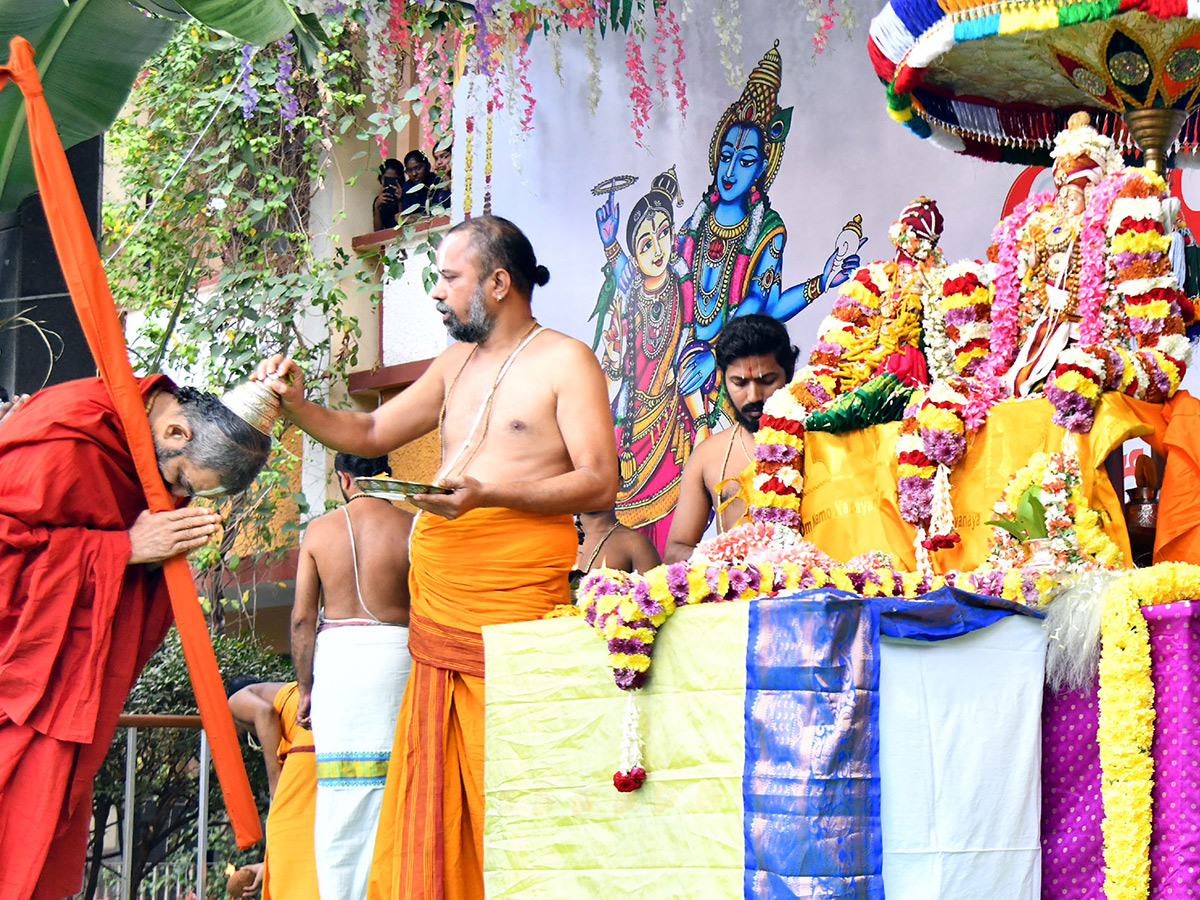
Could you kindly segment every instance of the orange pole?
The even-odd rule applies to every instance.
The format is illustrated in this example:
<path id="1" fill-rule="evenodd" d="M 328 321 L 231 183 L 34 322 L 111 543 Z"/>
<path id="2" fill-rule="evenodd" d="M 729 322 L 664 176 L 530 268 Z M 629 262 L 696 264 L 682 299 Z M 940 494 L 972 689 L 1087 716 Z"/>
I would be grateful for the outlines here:
<path id="1" fill-rule="evenodd" d="M 52 237 L 75 310 L 101 376 L 113 400 L 127 438 L 136 469 L 151 511 L 166 511 L 175 506 L 161 478 L 142 398 L 129 363 L 124 336 L 104 270 L 59 138 L 45 100 L 29 42 L 19 36 L 11 39 L 9 63 L 0 68 L 0 90 L 12 79 L 25 96 L 29 141 L 37 183 Z M 166 561 L 163 570 L 191 681 L 238 847 L 248 847 L 262 838 L 258 812 L 250 787 L 205 620 L 185 557 L 181 555 Z"/>

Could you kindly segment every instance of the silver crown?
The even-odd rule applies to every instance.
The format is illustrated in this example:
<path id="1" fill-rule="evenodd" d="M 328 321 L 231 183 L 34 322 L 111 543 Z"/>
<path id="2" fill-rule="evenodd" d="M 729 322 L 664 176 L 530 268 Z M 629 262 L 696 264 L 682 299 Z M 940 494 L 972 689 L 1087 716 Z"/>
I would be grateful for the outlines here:
<path id="1" fill-rule="evenodd" d="M 277 394 L 263 383 L 255 381 L 247 381 L 237 385 L 223 395 L 220 399 L 225 406 L 258 431 L 270 437 L 273 427 L 282 417 L 281 403 Z"/>

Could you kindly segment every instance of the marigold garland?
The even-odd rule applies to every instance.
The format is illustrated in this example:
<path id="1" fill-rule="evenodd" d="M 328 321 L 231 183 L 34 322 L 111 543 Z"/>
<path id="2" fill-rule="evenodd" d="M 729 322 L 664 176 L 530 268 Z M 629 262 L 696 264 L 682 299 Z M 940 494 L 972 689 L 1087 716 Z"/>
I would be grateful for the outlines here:
<path id="1" fill-rule="evenodd" d="M 1139 607 L 1200 598 L 1200 566 L 1177 563 L 1163 563 L 1131 572 L 1109 590 L 1102 619 L 1102 646 L 1099 667 L 1099 724 L 1097 733 L 1102 773 L 1103 823 L 1105 870 L 1104 892 L 1107 900 L 1144 900 L 1148 897 L 1150 866 L 1149 851 L 1153 817 L 1152 794 L 1154 767 L 1152 749 L 1155 733 L 1155 701 L 1148 627 Z"/>

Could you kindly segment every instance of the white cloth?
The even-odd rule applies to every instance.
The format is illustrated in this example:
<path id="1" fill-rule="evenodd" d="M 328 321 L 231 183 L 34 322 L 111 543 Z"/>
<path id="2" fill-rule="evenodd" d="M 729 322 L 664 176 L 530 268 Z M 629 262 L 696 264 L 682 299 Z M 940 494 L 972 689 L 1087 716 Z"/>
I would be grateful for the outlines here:
<path id="1" fill-rule="evenodd" d="M 407 627 L 334 620 L 318 631 L 314 656 L 311 713 L 318 776 L 314 835 L 319 894 L 334 900 L 365 900 L 375 837 L 397 717 L 411 666 Z"/>
<path id="2" fill-rule="evenodd" d="M 933 643 L 883 638 L 881 651 L 880 746 L 884 877 L 888 900 L 1039 900 L 1041 891 L 1040 809 L 1041 793 L 1041 707 L 1046 639 L 1039 620 L 1015 615 L 962 637 Z"/>

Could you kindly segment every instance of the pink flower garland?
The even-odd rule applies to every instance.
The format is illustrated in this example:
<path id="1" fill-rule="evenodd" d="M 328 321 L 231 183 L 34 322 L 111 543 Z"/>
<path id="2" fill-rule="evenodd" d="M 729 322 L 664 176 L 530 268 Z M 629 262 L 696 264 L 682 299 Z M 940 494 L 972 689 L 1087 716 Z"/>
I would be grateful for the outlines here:
<path id="1" fill-rule="evenodd" d="M 1020 293 L 1017 272 L 1017 254 L 1016 237 L 1034 212 L 1042 206 L 1053 201 L 1054 191 L 1048 191 L 1028 198 L 1016 207 L 1012 213 L 999 224 L 993 234 L 993 242 L 997 245 L 998 253 L 992 308 L 992 326 L 990 338 L 991 352 L 981 369 L 981 374 L 999 375 L 1008 368 L 1015 356 L 1017 348 Z"/>
<path id="2" fill-rule="evenodd" d="M 642 146 L 642 142 L 649 120 L 651 108 L 651 90 L 646 78 L 647 72 L 640 45 L 635 39 L 634 34 L 630 30 L 626 44 L 626 63 L 627 73 L 630 83 L 630 96 L 633 114 L 631 125 L 635 134 L 638 146 Z"/>
<path id="3" fill-rule="evenodd" d="M 1100 343 L 1102 339 L 1103 320 L 1108 292 L 1108 282 L 1106 277 L 1107 257 L 1107 241 L 1106 228 L 1108 215 L 1119 191 L 1129 179 L 1128 173 L 1121 172 L 1106 179 L 1092 188 L 1081 222 L 1081 265 L 1078 294 L 1078 313 L 1080 317 L 1080 344 L 1086 347 Z"/>
<path id="4" fill-rule="evenodd" d="M 688 103 L 685 82 L 682 75 L 681 66 L 686 57 L 682 38 L 680 32 L 680 27 L 676 19 L 673 9 L 668 7 L 665 14 L 666 24 L 665 28 L 674 46 L 675 54 L 672 61 L 673 73 L 672 81 L 681 118 L 686 118 Z M 663 15 L 660 11 L 660 20 Z"/>

